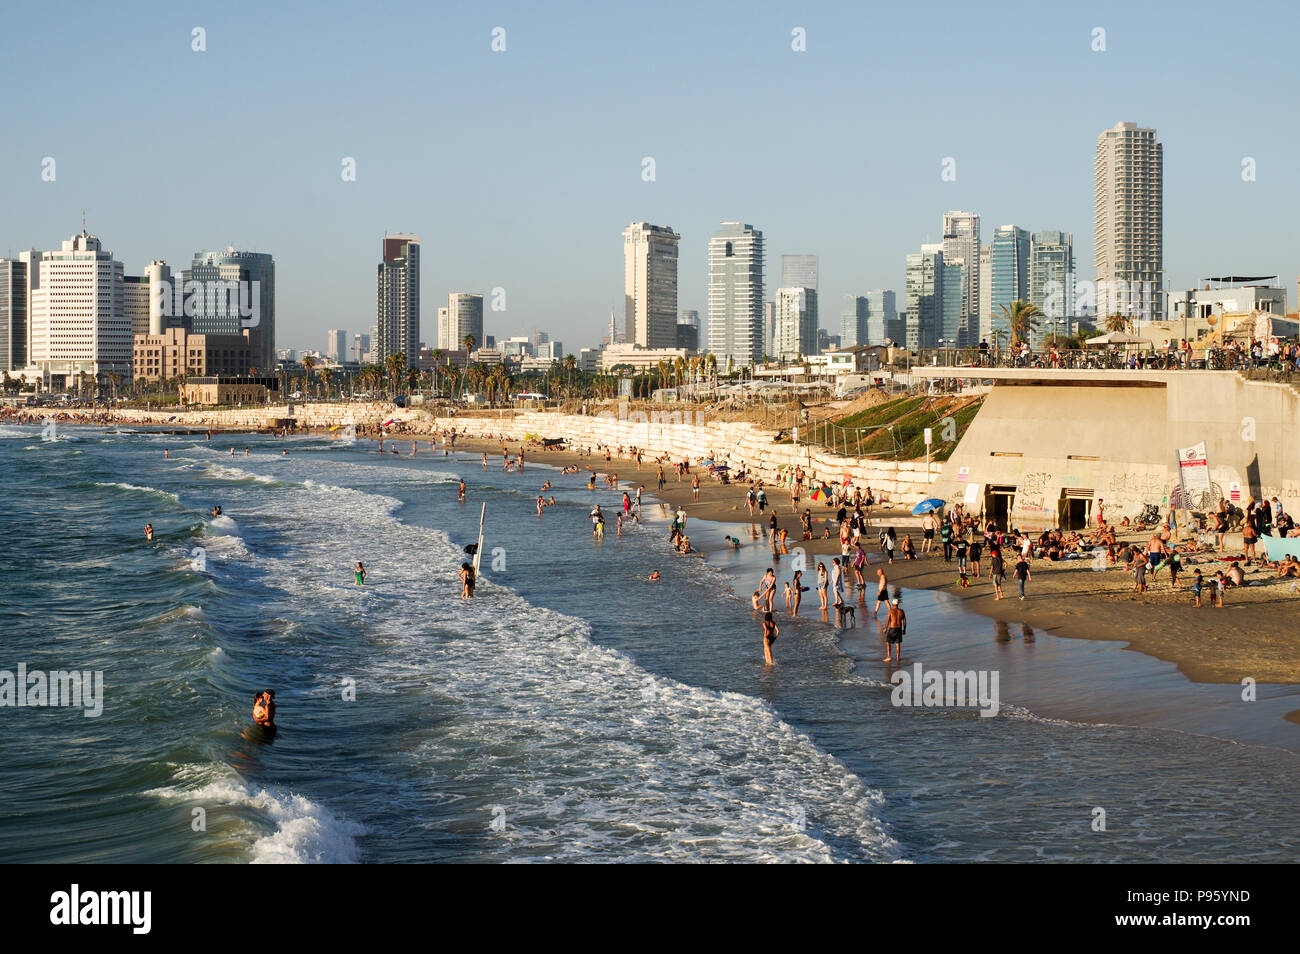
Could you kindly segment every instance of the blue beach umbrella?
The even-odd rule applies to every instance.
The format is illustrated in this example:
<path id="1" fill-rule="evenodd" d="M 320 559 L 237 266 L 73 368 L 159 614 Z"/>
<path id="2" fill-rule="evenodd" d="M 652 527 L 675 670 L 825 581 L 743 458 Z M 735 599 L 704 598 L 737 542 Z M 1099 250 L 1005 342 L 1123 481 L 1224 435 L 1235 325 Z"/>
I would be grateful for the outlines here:
<path id="1" fill-rule="evenodd" d="M 913 515 L 928 513 L 937 510 L 941 510 L 945 505 L 945 501 L 938 498 L 927 498 L 915 506 L 912 511 Z"/>

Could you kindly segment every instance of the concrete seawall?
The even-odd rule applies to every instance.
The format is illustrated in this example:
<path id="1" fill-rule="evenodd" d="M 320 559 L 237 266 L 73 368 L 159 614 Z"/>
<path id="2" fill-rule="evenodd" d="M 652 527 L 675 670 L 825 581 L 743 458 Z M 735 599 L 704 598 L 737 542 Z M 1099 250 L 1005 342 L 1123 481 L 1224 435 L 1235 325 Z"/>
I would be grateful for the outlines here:
<path id="1" fill-rule="evenodd" d="M 496 441 L 501 436 L 516 444 L 533 434 L 539 438 L 563 438 L 571 444 L 595 449 L 601 445 L 643 448 L 647 461 L 666 453 L 674 460 L 713 457 L 736 468 L 743 465 L 768 482 L 774 482 L 783 471 L 797 464 L 809 474 L 837 484 L 849 477 L 858 487 L 869 487 L 896 503 L 911 504 L 930 495 L 930 484 L 940 476 L 941 464 L 931 464 L 928 476 L 925 462 L 842 457 L 817 448 L 774 441 L 775 432 L 748 422 L 712 420 L 705 411 L 693 412 L 672 407 L 652 412 L 605 412 L 598 414 L 566 414 L 550 411 L 503 412 L 500 416 L 440 416 L 419 408 L 399 409 L 390 404 L 295 403 L 292 417 L 299 427 L 324 428 L 347 424 L 374 425 L 392 419 L 419 427 L 455 428 L 459 434 Z M 122 421 L 190 428 L 260 428 L 290 416 L 287 405 L 188 411 L 119 411 Z"/>

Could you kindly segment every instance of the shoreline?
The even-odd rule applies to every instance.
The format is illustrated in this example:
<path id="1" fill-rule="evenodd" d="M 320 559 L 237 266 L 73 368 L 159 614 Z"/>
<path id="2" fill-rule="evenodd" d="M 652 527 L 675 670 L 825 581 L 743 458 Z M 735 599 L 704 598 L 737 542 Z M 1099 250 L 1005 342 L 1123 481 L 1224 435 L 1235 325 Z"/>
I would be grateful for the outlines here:
<path id="1" fill-rule="evenodd" d="M 940 553 L 885 567 L 889 585 L 945 592 L 962 607 L 992 620 L 1026 624 L 1057 637 L 1124 643 L 1124 648 L 1170 663 L 1192 682 L 1228 684 L 1250 677 L 1258 683 L 1300 685 L 1300 656 L 1294 641 L 1295 617 L 1300 608 L 1300 581 L 1269 576 L 1255 566 L 1248 569 L 1248 587 L 1228 587 L 1223 608 L 1193 606 L 1190 591 L 1192 564 L 1184 568 L 1181 591 L 1171 591 L 1167 573 L 1149 578 L 1149 590 L 1139 598 L 1133 591 L 1131 575 L 1119 567 L 1096 571 L 1087 560 L 1059 561 L 1033 560 L 1025 602 L 1016 599 L 1014 580 L 1004 585 L 1005 600 L 994 600 L 985 558 L 980 577 L 971 576 L 969 589 L 959 587 L 955 563 L 944 563 Z M 525 462 L 540 462 L 560 468 L 572 466 L 618 476 L 620 490 L 644 485 L 646 495 L 672 507 L 685 507 L 688 517 L 728 526 L 730 533 L 748 542 L 751 523 L 765 535 L 766 514 L 749 519 L 744 503 L 747 481 L 724 485 L 701 473 L 701 499 L 695 502 L 688 478 L 679 482 L 673 469 L 665 463 L 665 489 L 657 490 L 657 464 L 647 459 L 638 471 L 634 460 L 566 450 L 544 450 L 524 445 Z M 769 503 L 789 533 L 788 548 L 828 559 L 839 554 L 839 538 L 799 540 L 799 524 L 786 489 L 769 488 Z M 872 509 L 870 534 L 864 544 L 869 560 L 868 587 L 884 560 L 874 537 L 874 527 L 894 525 L 900 539 L 909 532 L 920 549 L 919 520 L 905 506 Z M 491 464 L 501 455 L 500 441 L 457 437 L 456 452 L 488 455 Z M 804 496 L 798 506 L 813 510 L 815 534 L 820 533 L 835 511 Z M 431 441 L 438 435 L 413 430 L 389 436 L 395 447 L 412 440 Z M 693 546 L 707 556 L 728 546 L 721 540 L 692 539 Z M 1202 554 L 1200 567 L 1207 578 L 1228 565 Z M 325 428 L 298 428 L 293 436 L 329 437 Z M 1228 534 L 1228 554 L 1241 553 L 1240 533 Z M 1120 542 L 1145 542 L 1146 533 L 1120 532 Z M 512 457 L 520 450 L 521 442 L 508 440 L 504 443 Z M 212 428 L 214 434 L 248 432 L 242 429 Z M 1285 716 L 1300 724 L 1300 709 Z"/>
<path id="2" fill-rule="evenodd" d="M 884 565 L 889 585 L 945 592 L 962 607 L 992 620 L 1025 624 L 1054 636 L 1123 643 L 1127 649 L 1173 664 L 1191 682 L 1233 684 L 1249 676 L 1258 683 L 1300 685 L 1300 655 L 1294 642 L 1300 602 L 1300 581 L 1266 575 L 1255 565 L 1247 571 L 1247 587 L 1228 587 L 1223 608 L 1193 606 L 1190 585 L 1194 565 L 1185 566 L 1179 591 L 1172 591 L 1167 572 L 1148 577 L 1149 591 L 1138 598 L 1129 572 L 1115 566 L 1098 572 L 1088 560 L 1033 560 L 1025 602 L 1016 598 L 1014 580 L 1004 584 L 1005 599 L 995 601 L 986 556 L 980 577 L 969 576 L 969 589 L 959 586 L 955 562 L 945 564 L 936 539 L 937 553 L 910 562 L 897 557 L 893 566 L 887 566 L 874 537 L 874 527 L 894 525 L 900 539 L 909 531 L 920 549 L 920 519 L 904 508 L 872 509 L 872 535 L 863 545 L 868 554 L 868 590 L 876 569 Z M 744 503 L 746 482 L 723 485 L 701 473 L 701 499 L 695 502 L 688 478 L 680 482 L 666 464 L 664 491 L 657 490 L 657 465 L 647 460 L 639 472 L 632 460 L 525 447 L 525 464 L 532 461 L 618 474 L 620 491 L 644 484 L 645 494 L 674 508 L 681 506 L 691 518 L 721 524 L 745 543 L 751 523 L 765 533 L 766 515 L 749 520 Z M 839 538 L 798 540 L 798 519 L 791 510 L 788 490 L 769 489 L 769 511 L 775 507 L 782 528 L 792 531 L 786 543 L 791 554 L 800 546 L 810 556 L 839 556 Z M 457 438 L 456 451 L 500 456 L 499 442 Z M 834 511 L 805 497 L 799 507 L 813 510 L 815 535 L 834 517 Z M 728 546 L 723 540 L 691 538 L 693 546 L 708 556 Z M 1199 567 L 1206 578 L 1228 565 L 1205 554 Z M 1227 536 L 1227 555 L 1241 553 L 1240 533 Z M 1144 542 L 1150 533 L 1121 532 L 1120 542 Z M 1289 720 L 1300 724 L 1300 709 L 1287 714 Z M 505 442 L 513 457 L 519 442 Z M 401 435 L 399 442 L 417 435 Z"/>

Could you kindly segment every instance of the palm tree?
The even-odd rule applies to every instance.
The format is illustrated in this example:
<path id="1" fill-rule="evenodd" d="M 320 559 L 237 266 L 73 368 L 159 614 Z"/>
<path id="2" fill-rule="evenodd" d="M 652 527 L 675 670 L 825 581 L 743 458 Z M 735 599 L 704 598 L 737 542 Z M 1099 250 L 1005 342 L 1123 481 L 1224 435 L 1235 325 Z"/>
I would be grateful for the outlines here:
<path id="1" fill-rule="evenodd" d="M 563 360 L 563 365 L 567 373 L 568 379 L 568 388 L 571 393 L 572 387 L 572 379 L 573 373 L 577 366 L 577 358 L 572 354 L 568 354 Z"/>
<path id="2" fill-rule="evenodd" d="M 322 372 L 321 377 L 325 390 L 325 397 L 328 402 L 330 394 L 330 388 L 334 375 L 331 369 L 326 368 Z"/>
<path id="3" fill-rule="evenodd" d="M 1023 301 L 1013 301 L 1009 307 L 1005 305 L 999 307 L 1010 334 L 1010 341 L 1014 345 L 1027 340 L 1031 333 L 1036 327 L 1039 319 L 1044 317 L 1041 311 L 1033 304 Z"/>
<path id="4" fill-rule="evenodd" d="M 471 334 L 466 334 L 461 340 L 464 346 L 468 356 L 469 353 L 473 352 L 477 343 L 475 337 Z"/>
<path id="5" fill-rule="evenodd" d="M 406 374 L 408 389 L 408 393 L 417 390 L 419 386 L 420 372 L 417 368 L 412 367 L 408 369 Z"/>
<path id="6" fill-rule="evenodd" d="M 1104 322 L 1105 329 L 1108 333 L 1125 332 L 1128 328 L 1129 323 L 1128 319 L 1120 313 L 1116 312 L 1107 317 Z"/>
<path id="7" fill-rule="evenodd" d="M 434 349 L 432 353 L 433 361 L 433 367 L 432 371 L 433 375 L 433 389 L 435 394 L 440 393 L 438 387 L 438 368 L 442 361 L 445 353 L 440 349 Z"/>
<path id="8" fill-rule="evenodd" d="M 306 373 L 307 380 L 310 381 L 312 371 L 316 364 L 316 360 L 310 356 L 303 356 L 301 363 Z"/>
<path id="9" fill-rule="evenodd" d="M 385 363 L 392 386 L 394 397 L 396 395 L 402 370 L 406 367 L 406 357 L 404 353 L 398 352 L 387 357 Z"/>

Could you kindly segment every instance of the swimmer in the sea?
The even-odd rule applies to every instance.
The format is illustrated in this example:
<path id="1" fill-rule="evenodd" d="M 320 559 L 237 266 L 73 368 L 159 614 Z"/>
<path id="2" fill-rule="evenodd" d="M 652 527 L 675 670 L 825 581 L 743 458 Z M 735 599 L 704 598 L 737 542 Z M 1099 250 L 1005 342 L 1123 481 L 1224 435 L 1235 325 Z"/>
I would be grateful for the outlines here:
<path id="1" fill-rule="evenodd" d="M 273 730 L 276 726 L 274 721 L 276 708 L 273 690 L 264 690 L 254 696 L 253 716 L 255 724 Z"/>
<path id="2" fill-rule="evenodd" d="M 661 580 L 660 574 L 658 570 L 655 570 L 649 575 L 648 580 L 653 582 Z"/>
<path id="3" fill-rule="evenodd" d="M 144 535 L 147 541 L 152 542 L 154 539 L 154 529 L 151 523 L 145 525 L 144 530 Z"/>
<path id="4" fill-rule="evenodd" d="M 165 448 L 164 453 L 164 457 L 165 459 L 169 459 L 169 450 Z"/>
<path id="5" fill-rule="evenodd" d="M 357 585 L 364 585 L 367 572 L 362 562 L 357 560 L 354 572 L 355 581 Z"/>
<path id="6" fill-rule="evenodd" d="M 545 504 L 544 498 L 540 495 L 536 498 L 537 516 L 541 517 L 543 514 L 543 508 Z"/>

